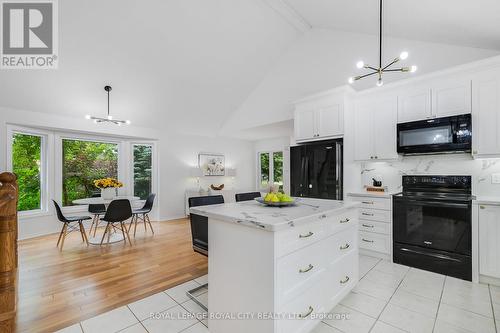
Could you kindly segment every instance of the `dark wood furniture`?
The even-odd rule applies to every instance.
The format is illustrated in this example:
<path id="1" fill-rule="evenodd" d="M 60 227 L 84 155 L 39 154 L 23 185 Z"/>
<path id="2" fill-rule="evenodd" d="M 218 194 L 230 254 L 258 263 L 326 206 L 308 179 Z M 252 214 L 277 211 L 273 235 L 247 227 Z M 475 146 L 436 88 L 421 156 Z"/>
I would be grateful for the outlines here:
<path id="1" fill-rule="evenodd" d="M 17 297 L 16 295 L 18 268 L 17 237 L 17 212 L 18 190 L 16 176 L 11 173 L 1 173 L 0 176 L 0 333 L 11 333 L 16 331 L 16 326 L 15 322 Z"/>

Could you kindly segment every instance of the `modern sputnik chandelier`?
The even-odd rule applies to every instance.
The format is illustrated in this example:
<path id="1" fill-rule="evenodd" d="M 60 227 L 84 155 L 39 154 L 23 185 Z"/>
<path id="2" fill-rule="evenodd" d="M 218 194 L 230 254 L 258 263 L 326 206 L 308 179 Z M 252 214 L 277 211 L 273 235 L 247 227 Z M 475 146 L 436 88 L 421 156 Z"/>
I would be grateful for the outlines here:
<path id="1" fill-rule="evenodd" d="M 388 64 L 382 67 L 382 41 L 383 37 L 382 32 L 383 6 L 383 0 L 380 0 L 379 32 L 379 64 L 378 68 L 366 64 L 362 61 L 358 61 L 355 66 L 359 69 L 367 69 L 371 71 L 367 74 L 351 77 L 347 80 L 351 84 L 359 80 L 373 75 L 377 75 L 378 79 L 376 85 L 379 86 L 383 86 L 382 74 L 390 72 L 408 72 L 413 73 L 417 71 L 417 66 L 413 65 L 409 67 L 390 68 L 395 64 L 402 60 L 408 59 L 408 52 L 404 51 L 397 57 Z"/>
<path id="2" fill-rule="evenodd" d="M 112 87 L 108 85 L 104 87 L 104 89 L 107 93 L 107 116 L 106 118 L 96 117 L 88 115 L 85 116 L 86 119 L 95 121 L 93 122 L 96 123 L 112 123 L 119 126 L 123 125 L 124 124 L 129 125 L 132 123 L 128 120 L 122 120 L 114 119 L 110 114 L 110 92 L 112 89 Z"/>

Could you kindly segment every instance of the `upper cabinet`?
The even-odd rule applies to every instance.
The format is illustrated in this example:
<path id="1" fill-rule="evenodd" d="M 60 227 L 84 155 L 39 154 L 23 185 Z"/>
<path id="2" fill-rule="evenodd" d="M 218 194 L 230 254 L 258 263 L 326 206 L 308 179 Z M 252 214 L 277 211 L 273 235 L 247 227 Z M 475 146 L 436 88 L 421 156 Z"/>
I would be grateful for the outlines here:
<path id="1" fill-rule="evenodd" d="M 344 133 L 344 94 L 337 94 L 324 94 L 320 96 L 309 98 L 295 103 L 294 120 L 295 141 L 299 142 L 303 142 L 333 138 L 342 137 Z"/>
<path id="2" fill-rule="evenodd" d="M 472 108 L 471 97 L 472 91 L 470 78 L 463 78 L 461 79 L 453 79 L 439 80 L 434 83 L 432 89 L 432 112 L 435 117 L 443 117 L 471 113 L 471 106 Z"/>
<path id="3" fill-rule="evenodd" d="M 500 156 L 500 68 L 499 68 L 475 74 L 472 81 L 472 100 L 473 148 L 473 155 L 476 157 L 496 157 Z"/>
<path id="4" fill-rule="evenodd" d="M 399 123 L 416 121 L 430 118 L 432 117 L 431 106 L 431 88 L 419 88 L 415 89 L 413 88 L 411 89 L 403 90 L 399 92 L 398 97 L 398 108 L 397 115 Z"/>
<path id="5" fill-rule="evenodd" d="M 355 103 L 354 112 L 354 159 L 358 161 L 391 160 L 398 158 L 396 144 L 396 130 L 398 105 L 396 96 L 365 100 L 360 100 Z"/>
<path id="6" fill-rule="evenodd" d="M 453 79 L 441 79 L 431 80 L 425 85 L 416 88 L 412 86 L 406 87 L 402 89 L 398 92 L 398 123 L 407 122 L 471 113 L 471 80 L 468 78 Z"/>

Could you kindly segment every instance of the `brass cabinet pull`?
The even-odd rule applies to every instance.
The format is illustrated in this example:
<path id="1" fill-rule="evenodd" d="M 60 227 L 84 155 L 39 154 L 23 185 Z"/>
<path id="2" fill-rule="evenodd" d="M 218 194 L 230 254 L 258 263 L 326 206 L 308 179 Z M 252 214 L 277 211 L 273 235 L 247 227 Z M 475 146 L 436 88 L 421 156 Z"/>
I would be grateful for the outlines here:
<path id="1" fill-rule="evenodd" d="M 344 280 L 340 280 L 340 283 L 343 284 L 347 283 L 350 279 L 349 276 L 346 276 Z"/>
<path id="2" fill-rule="evenodd" d="M 374 243 L 374 241 L 372 240 L 368 240 L 364 238 L 362 238 L 362 241 L 370 243 Z"/>
<path id="3" fill-rule="evenodd" d="M 343 223 L 347 223 L 351 220 L 348 218 L 344 219 L 346 220 L 341 220 L 338 222 Z"/>
<path id="4" fill-rule="evenodd" d="M 372 213 L 368 213 L 362 212 L 362 215 L 367 216 L 374 216 L 374 214 Z"/>
<path id="5" fill-rule="evenodd" d="M 346 243 L 345 245 L 341 246 L 340 245 L 340 250 L 345 250 L 349 248 L 350 246 L 350 244 Z"/>
<path id="6" fill-rule="evenodd" d="M 315 267 L 311 264 L 309 264 L 309 266 L 305 269 L 299 269 L 299 273 L 306 273 L 312 270 Z"/>
<path id="7" fill-rule="evenodd" d="M 372 228 L 374 228 L 374 225 L 362 224 L 363 227 Z"/>
<path id="8" fill-rule="evenodd" d="M 478 206 L 481 208 L 479 209 L 485 209 L 486 207 L 482 205 Z"/>
<path id="9" fill-rule="evenodd" d="M 307 312 L 303 314 L 299 314 L 299 318 L 304 319 L 310 316 L 314 310 L 313 307 L 309 306 L 309 308 Z"/>
<path id="10" fill-rule="evenodd" d="M 318 218 L 320 219 L 324 219 L 328 217 L 324 214 L 322 216 L 321 214 Z"/>
<path id="11" fill-rule="evenodd" d="M 307 238 L 312 236 L 313 235 L 315 234 L 312 232 L 310 232 L 304 235 L 300 234 L 299 237 L 300 238 Z"/>
<path id="12" fill-rule="evenodd" d="M 362 201 L 363 204 L 367 204 L 372 205 L 375 203 L 373 201 L 369 202 L 370 201 Z"/>

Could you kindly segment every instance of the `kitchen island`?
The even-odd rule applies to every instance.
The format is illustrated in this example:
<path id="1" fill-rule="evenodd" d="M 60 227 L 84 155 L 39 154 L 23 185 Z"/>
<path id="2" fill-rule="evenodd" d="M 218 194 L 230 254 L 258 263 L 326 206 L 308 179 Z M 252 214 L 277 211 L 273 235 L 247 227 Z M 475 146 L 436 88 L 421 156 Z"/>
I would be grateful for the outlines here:
<path id="1" fill-rule="evenodd" d="M 295 206 L 280 208 L 264 206 L 254 201 L 205 206 L 191 208 L 191 213 L 208 217 L 209 259 L 209 297 L 208 302 L 210 333 L 295 333 L 310 332 L 329 311 L 354 287 L 358 280 L 358 246 L 357 203 L 327 200 L 298 198 Z"/>

